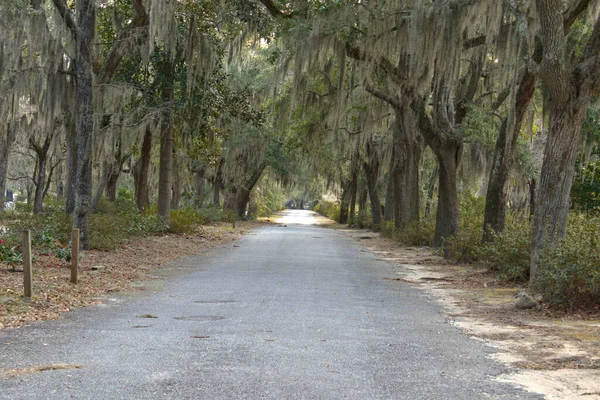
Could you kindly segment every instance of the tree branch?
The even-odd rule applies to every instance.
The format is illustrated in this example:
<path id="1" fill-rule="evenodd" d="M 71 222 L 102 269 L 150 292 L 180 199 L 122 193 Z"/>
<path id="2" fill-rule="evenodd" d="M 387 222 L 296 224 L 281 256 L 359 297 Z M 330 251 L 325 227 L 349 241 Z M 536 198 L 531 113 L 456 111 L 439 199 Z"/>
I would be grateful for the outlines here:
<path id="1" fill-rule="evenodd" d="M 567 9 L 563 15 L 564 17 L 563 27 L 565 36 L 569 34 L 572 26 L 582 13 L 587 10 L 588 6 L 589 6 L 590 0 L 580 0 Z"/>
<path id="2" fill-rule="evenodd" d="M 260 1 L 267 9 L 270 14 L 275 18 L 294 18 L 294 15 L 295 16 L 293 12 L 288 14 L 284 13 L 274 4 L 272 0 L 260 0 Z"/>
<path id="3" fill-rule="evenodd" d="M 377 98 L 387 103 L 395 109 L 397 109 L 401 107 L 399 99 L 381 91 L 374 88 L 374 87 L 367 83 L 365 86 L 365 90 L 372 95 Z"/>
<path id="4" fill-rule="evenodd" d="M 67 5 L 65 0 L 52 0 L 55 7 L 71 33 L 74 41 L 77 41 L 78 33 L 78 29 L 72 14 L 70 10 Z"/>

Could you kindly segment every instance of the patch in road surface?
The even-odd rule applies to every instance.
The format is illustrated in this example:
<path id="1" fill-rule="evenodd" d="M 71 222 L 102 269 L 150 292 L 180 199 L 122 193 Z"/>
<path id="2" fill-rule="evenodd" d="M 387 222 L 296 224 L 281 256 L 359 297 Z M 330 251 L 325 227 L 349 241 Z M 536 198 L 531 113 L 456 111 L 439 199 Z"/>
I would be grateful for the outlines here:
<path id="1" fill-rule="evenodd" d="M 212 316 L 200 315 L 198 316 L 188 316 L 174 317 L 175 320 L 194 321 L 213 321 L 225 319 L 221 316 Z"/>
<path id="2" fill-rule="evenodd" d="M 12 378 L 27 374 L 37 373 L 42 372 L 49 371 L 62 370 L 79 369 L 84 368 L 80 365 L 68 364 L 51 364 L 49 365 L 45 365 L 26 368 L 20 368 L 9 370 L 4 371 L 0 371 L 0 378 Z"/>
<path id="3" fill-rule="evenodd" d="M 202 300 L 198 301 L 194 301 L 194 303 L 205 304 L 225 304 L 234 303 L 237 301 L 233 300 Z"/>

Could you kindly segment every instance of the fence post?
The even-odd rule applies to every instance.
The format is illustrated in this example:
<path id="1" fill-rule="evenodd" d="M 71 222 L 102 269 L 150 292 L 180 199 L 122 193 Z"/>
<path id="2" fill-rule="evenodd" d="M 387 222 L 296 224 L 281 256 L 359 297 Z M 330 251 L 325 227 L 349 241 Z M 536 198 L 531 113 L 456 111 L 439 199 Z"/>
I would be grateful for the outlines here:
<path id="1" fill-rule="evenodd" d="M 30 230 L 23 231 L 22 244 L 22 253 L 24 276 L 24 297 L 28 298 L 32 298 L 32 267 L 31 244 L 31 235 Z"/>
<path id="2" fill-rule="evenodd" d="M 80 229 L 72 229 L 71 250 L 71 283 L 76 284 L 78 283 L 78 263 L 79 249 L 79 245 Z"/>

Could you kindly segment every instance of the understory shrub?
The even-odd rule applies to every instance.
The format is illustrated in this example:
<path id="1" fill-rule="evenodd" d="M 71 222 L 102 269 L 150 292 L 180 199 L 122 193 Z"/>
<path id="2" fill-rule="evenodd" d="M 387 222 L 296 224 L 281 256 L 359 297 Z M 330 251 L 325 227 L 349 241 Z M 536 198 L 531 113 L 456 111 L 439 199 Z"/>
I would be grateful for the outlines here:
<path id="1" fill-rule="evenodd" d="M 477 257 L 482 264 L 487 266 L 492 270 L 498 272 L 500 280 L 504 281 L 524 283 L 528 282 L 530 269 L 531 229 L 531 225 L 526 217 L 517 215 L 507 217 L 506 226 L 504 232 L 500 234 L 493 234 L 493 241 L 481 245 L 479 249 L 476 253 Z"/>
<path id="2" fill-rule="evenodd" d="M 481 244 L 485 199 L 477 197 L 469 193 L 461 198 L 460 205 L 460 230 L 459 234 L 446 240 L 446 249 L 450 252 L 451 256 L 459 262 L 466 263 L 472 263 L 478 259 L 477 253 L 480 249 Z"/>
<path id="3" fill-rule="evenodd" d="M 336 202 L 332 202 L 324 200 L 320 200 L 314 208 L 314 211 L 335 221 L 339 222 L 340 218 L 340 205 Z M 360 218 L 360 212 L 359 215 Z"/>
<path id="4" fill-rule="evenodd" d="M 533 289 L 541 295 L 545 301 L 553 305 L 572 308 L 600 304 L 600 239 L 598 233 L 600 229 L 600 217 L 593 217 L 589 214 L 574 214 L 569 216 L 569 223 L 566 237 L 555 246 L 551 248 L 547 248 L 540 254 L 538 262 L 538 273 Z"/>

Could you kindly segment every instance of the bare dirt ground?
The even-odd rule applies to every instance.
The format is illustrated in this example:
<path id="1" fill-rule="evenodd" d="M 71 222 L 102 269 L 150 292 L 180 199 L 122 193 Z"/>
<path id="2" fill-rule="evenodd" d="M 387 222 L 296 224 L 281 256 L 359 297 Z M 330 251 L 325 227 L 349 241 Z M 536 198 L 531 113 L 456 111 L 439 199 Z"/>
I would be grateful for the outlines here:
<path id="1" fill-rule="evenodd" d="M 498 282 L 496 275 L 480 267 L 457 265 L 433 254 L 430 248 L 404 248 L 393 242 L 378 235 L 360 230 L 342 229 L 338 228 L 340 232 L 360 242 L 366 250 L 378 255 L 380 259 L 397 265 L 396 274 L 386 279 L 407 282 L 412 285 L 417 285 L 434 296 L 445 308 L 450 322 L 464 330 L 466 334 L 485 342 L 499 350 L 493 357 L 516 368 L 518 373 L 499 377 L 500 380 L 516 383 L 531 391 L 545 395 L 549 399 L 600 399 L 600 315 L 596 313 L 557 314 L 540 307 L 530 310 L 519 310 L 515 308 L 516 294 L 524 288 L 506 286 Z"/>
<path id="2" fill-rule="evenodd" d="M 76 286 L 70 283 L 70 264 L 51 255 L 35 254 L 34 248 L 33 282 L 34 296 L 30 299 L 23 299 L 23 272 L 13 272 L 12 267 L 0 263 L 0 328 L 19 327 L 40 320 L 54 319 L 76 307 L 83 307 L 103 302 L 110 293 L 146 290 L 140 282 L 159 278 L 155 275 L 159 270 L 168 267 L 168 263 L 183 256 L 206 252 L 218 246 L 235 240 L 259 224 L 251 222 L 238 223 L 235 230 L 228 224 L 200 227 L 197 233 L 180 235 L 168 234 L 135 239 L 115 251 L 106 252 L 93 250 L 82 254 L 79 263 L 79 282 Z"/>

